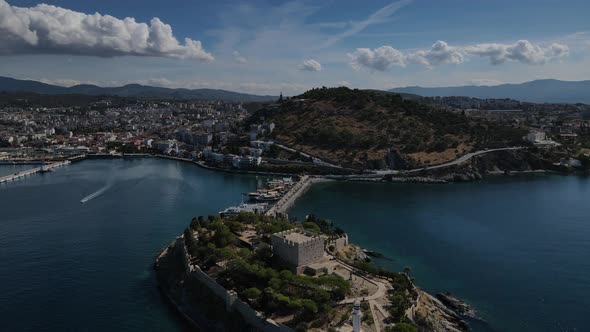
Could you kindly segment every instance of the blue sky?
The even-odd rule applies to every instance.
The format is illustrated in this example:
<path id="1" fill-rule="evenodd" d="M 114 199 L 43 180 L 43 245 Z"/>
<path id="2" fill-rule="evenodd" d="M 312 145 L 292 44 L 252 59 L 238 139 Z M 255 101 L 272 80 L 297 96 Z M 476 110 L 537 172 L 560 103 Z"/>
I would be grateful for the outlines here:
<path id="1" fill-rule="evenodd" d="M 0 0 L 0 75 L 38 80 L 63 85 L 87 83 L 109 86 L 136 82 L 161 86 L 194 88 L 207 87 L 261 94 L 296 94 L 312 87 L 346 85 L 350 87 L 384 89 L 406 85 L 439 86 L 522 82 L 542 78 L 573 80 L 590 79 L 590 27 L 587 16 L 590 11 L 590 1 L 524 0 L 520 1 L 448 0 L 356 1 L 174 1 L 110 1 L 45 1 L 45 6 L 34 0 Z"/>

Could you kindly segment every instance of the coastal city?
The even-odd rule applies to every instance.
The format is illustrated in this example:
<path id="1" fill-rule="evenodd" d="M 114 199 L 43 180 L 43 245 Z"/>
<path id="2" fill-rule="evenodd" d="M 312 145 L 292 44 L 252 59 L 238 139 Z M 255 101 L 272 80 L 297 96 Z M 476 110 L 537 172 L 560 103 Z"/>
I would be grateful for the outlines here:
<path id="1" fill-rule="evenodd" d="M 18 181 L 36 173 L 50 173 L 61 167 L 87 159 L 156 158 L 184 162 L 212 171 L 258 174 L 267 178 L 253 190 L 241 193 L 241 204 L 226 207 L 215 216 L 193 218 L 190 227 L 161 253 L 155 263 L 162 290 L 172 304 L 198 328 L 219 329 L 221 323 L 201 314 L 186 289 L 189 283 L 223 302 L 220 307 L 215 300 L 207 306 L 228 314 L 238 312 L 246 324 L 264 331 L 316 330 L 353 331 L 397 331 L 406 325 L 411 329 L 416 324 L 437 331 L 468 331 L 467 319 L 478 319 L 474 309 L 468 304 L 448 293 L 430 294 L 415 286 L 409 274 L 410 268 L 399 274 L 379 269 L 369 263 L 373 258 L 382 259 L 383 255 L 349 243 L 349 236 L 330 222 L 311 215 L 300 221 L 289 217 L 288 210 L 316 183 L 338 180 L 444 183 L 457 180 L 456 172 L 436 177 L 436 172 L 459 168 L 486 155 L 501 152 L 540 151 L 551 156 L 553 171 L 578 171 L 588 167 L 588 142 L 590 123 L 586 118 L 588 111 L 585 105 L 567 106 L 551 111 L 521 110 L 513 102 L 504 110 L 473 108 L 449 108 L 439 111 L 478 123 L 489 123 L 525 134 L 508 145 L 484 147 L 455 159 L 411 169 L 357 169 L 298 150 L 281 141 L 272 114 L 308 102 L 304 97 L 287 98 L 280 95 L 276 100 L 261 104 L 249 105 L 228 101 L 173 101 L 106 99 L 71 107 L 41 107 L 5 106 L 0 111 L 1 163 L 8 166 L 32 164 L 30 168 L 0 177 L 1 182 Z M 331 292 L 318 299 L 316 289 L 310 299 L 298 298 L 303 295 L 295 289 L 286 293 L 281 289 L 295 280 L 301 284 L 320 283 Z M 285 279 L 281 287 L 277 279 L 236 278 L 235 273 L 255 273 L 247 269 L 267 269 Z M 82 198 L 80 202 L 85 205 L 104 194 L 108 185 Z M 497 162 L 487 174 L 504 173 L 513 170 Z M 221 324 L 231 330 L 232 321 Z M 482 99 L 481 104 L 499 104 Z M 270 249 L 267 258 L 258 257 Z M 272 306 L 290 308 L 275 311 Z M 182 267 L 183 274 L 172 272 Z"/>
<path id="2" fill-rule="evenodd" d="M 588 0 L 488 1 L 382 0 L 366 1 L 252 0 L 248 1 L 132 0 L 0 0 L 0 262 L 0 331 L 21 332 L 104 331 L 231 332 L 580 332 L 590 329 L 590 283 L 590 37 Z"/>
<path id="3" fill-rule="evenodd" d="M 97 101 L 83 106 L 67 107 L 23 107 L 21 99 L 13 105 L 5 105 L 0 108 L 0 162 L 19 162 L 53 160 L 62 160 L 78 155 L 116 156 L 135 154 L 153 154 L 198 160 L 215 167 L 243 170 L 276 171 L 282 173 L 309 171 L 305 166 L 313 166 L 312 172 L 319 172 L 319 168 L 326 168 L 334 174 L 343 173 L 342 167 L 288 147 L 278 140 L 274 130 L 276 125 L 271 121 L 265 121 L 264 117 L 253 119 L 242 103 L 215 101 L 189 101 L 185 102 L 144 100 L 125 100 L 116 98 Z M 590 111 L 587 105 L 566 105 L 549 110 L 538 111 L 534 109 L 527 111 L 520 109 L 518 103 L 504 103 L 500 103 L 509 109 L 452 108 L 446 111 L 462 114 L 468 118 L 486 121 L 513 128 L 522 129 L 525 135 L 520 143 L 564 151 L 560 162 L 566 166 L 581 166 L 580 161 L 571 153 L 579 152 L 586 155 L 590 152 L 590 121 L 586 116 Z M 277 102 L 264 105 L 265 109 L 278 109 L 289 99 L 281 97 Z M 492 102 L 483 99 L 475 106 L 475 100 L 463 106 L 471 107 Z M 541 110 L 547 105 L 540 105 Z M 293 166 L 290 170 L 286 165 Z M 499 102 L 491 105 L 498 106 Z"/>

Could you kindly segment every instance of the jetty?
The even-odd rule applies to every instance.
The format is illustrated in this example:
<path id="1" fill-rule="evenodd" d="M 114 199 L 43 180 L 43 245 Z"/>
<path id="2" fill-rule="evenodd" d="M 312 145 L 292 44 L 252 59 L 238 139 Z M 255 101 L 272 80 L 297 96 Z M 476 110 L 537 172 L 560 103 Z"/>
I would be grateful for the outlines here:
<path id="1" fill-rule="evenodd" d="M 41 172 L 51 171 L 55 168 L 63 166 L 72 163 L 68 160 L 56 162 L 49 164 L 43 165 L 39 167 L 33 168 L 16 173 L 0 177 L 0 183 L 10 182 L 18 179 Z"/>
<path id="2" fill-rule="evenodd" d="M 286 212 L 302 194 L 304 194 L 314 182 L 314 180 L 318 180 L 307 175 L 303 175 L 298 182 L 294 185 L 268 210 L 265 214 L 269 216 L 275 216 Z"/>

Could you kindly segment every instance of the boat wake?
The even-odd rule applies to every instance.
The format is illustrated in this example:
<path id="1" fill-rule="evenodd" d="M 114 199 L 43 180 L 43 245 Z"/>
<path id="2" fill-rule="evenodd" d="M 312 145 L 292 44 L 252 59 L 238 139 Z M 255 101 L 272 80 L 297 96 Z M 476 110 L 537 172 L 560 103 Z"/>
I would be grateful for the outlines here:
<path id="1" fill-rule="evenodd" d="M 85 203 L 101 195 L 112 186 L 110 185 L 106 185 L 106 186 L 85 197 L 79 202 L 84 203 Z"/>

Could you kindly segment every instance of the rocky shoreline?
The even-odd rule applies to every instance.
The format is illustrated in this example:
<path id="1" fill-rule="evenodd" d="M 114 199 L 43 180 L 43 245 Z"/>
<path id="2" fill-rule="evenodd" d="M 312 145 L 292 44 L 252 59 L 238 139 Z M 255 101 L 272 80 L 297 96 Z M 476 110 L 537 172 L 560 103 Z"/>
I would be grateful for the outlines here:
<path id="1" fill-rule="evenodd" d="M 419 326 L 419 331 L 440 332 L 463 332 L 470 331 L 469 325 L 463 320 L 459 314 L 449 308 L 435 297 L 420 289 L 416 289 L 418 293 L 418 299 L 414 307 L 410 309 L 409 315 Z"/>
<path id="2" fill-rule="evenodd" d="M 437 299 L 450 309 L 457 313 L 461 315 L 470 317 L 477 318 L 475 309 L 468 304 L 462 301 L 456 297 L 447 292 L 448 293 L 437 293 L 435 296 Z"/>
<path id="3" fill-rule="evenodd" d="M 248 329 L 249 324 L 238 314 L 228 310 L 222 301 L 216 300 L 217 296 L 204 284 L 186 272 L 186 263 L 178 251 L 180 247 L 177 242 L 183 238 L 179 237 L 165 248 L 156 259 L 154 266 L 159 288 L 164 298 L 186 323 L 193 329 L 200 331 L 232 331 Z M 456 298 L 446 295 L 442 300 L 437 298 L 441 295 L 434 296 L 416 287 L 410 282 L 417 296 L 412 307 L 407 310 L 406 317 L 417 325 L 418 331 L 441 332 L 465 332 L 470 330 L 469 325 L 461 318 L 472 312 L 475 318 L 473 309 Z M 357 254 L 364 257 L 368 256 L 379 257 L 381 254 L 352 245 L 356 250 Z M 280 330 L 285 331 L 290 330 L 285 327 Z"/>

